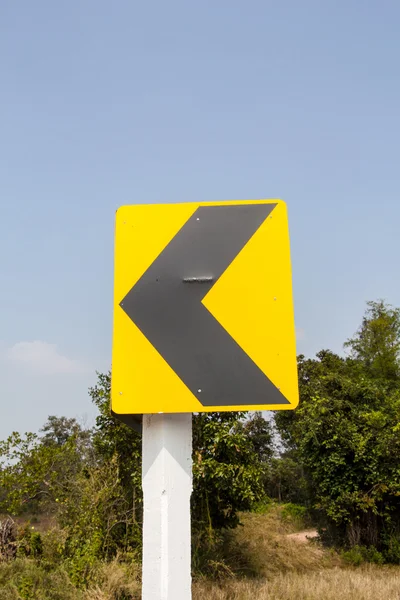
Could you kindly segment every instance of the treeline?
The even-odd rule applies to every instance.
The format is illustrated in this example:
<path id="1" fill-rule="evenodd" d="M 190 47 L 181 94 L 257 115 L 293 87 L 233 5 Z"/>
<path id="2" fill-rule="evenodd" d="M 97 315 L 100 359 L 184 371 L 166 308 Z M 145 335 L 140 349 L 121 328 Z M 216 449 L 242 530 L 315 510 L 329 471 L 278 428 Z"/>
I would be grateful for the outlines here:
<path id="1" fill-rule="evenodd" d="M 300 355 L 298 362 L 301 403 L 295 412 L 276 414 L 275 421 L 285 449 L 280 458 L 281 468 L 287 462 L 298 469 L 300 485 L 291 489 L 292 495 L 296 489 L 296 500 L 306 504 L 319 526 L 322 537 L 329 543 L 344 548 L 358 548 L 378 562 L 400 563 L 400 310 L 380 302 L 369 302 L 361 325 L 354 337 L 344 344 L 349 353 L 346 359 L 327 350 L 321 351 L 313 361 Z"/>
<path id="2" fill-rule="evenodd" d="M 99 412 L 94 429 L 85 429 L 73 418 L 50 416 L 39 433 L 13 434 L 0 444 L 0 514 L 29 519 L 33 527 L 24 528 L 17 543 L 19 555 L 39 556 L 45 552 L 49 561 L 62 562 L 75 585 L 89 585 L 97 561 L 109 560 L 118 555 L 121 560 L 141 560 L 142 495 L 141 486 L 141 435 L 118 421 L 110 413 L 110 374 L 99 374 L 97 385 L 90 390 L 90 395 Z M 230 412 L 197 415 L 193 416 L 193 478 L 192 517 L 194 570 L 207 572 L 221 541 L 219 532 L 236 526 L 239 521 L 238 512 L 251 510 L 265 495 L 263 486 L 266 461 L 272 454 L 272 427 L 258 413 L 247 419 L 243 413 Z M 50 533 L 42 535 L 36 531 L 34 523 L 45 518 Z M 10 555 L 5 547 L 2 555 Z M 50 545 L 50 555 L 45 549 Z"/>
<path id="3" fill-rule="evenodd" d="M 216 561 L 209 558 L 222 549 L 222 532 L 238 525 L 240 511 L 265 509 L 271 500 L 300 505 L 317 524 L 326 542 L 342 548 L 360 547 L 377 561 L 400 563 L 400 311 L 382 302 L 371 302 L 356 335 L 346 343 L 347 357 L 339 356 L 327 350 L 321 351 L 314 360 L 299 356 L 300 406 L 294 411 L 280 411 L 270 420 L 265 420 L 260 413 L 205 413 L 193 416 L 193 494 L 192 498 L 193 566 L 196 572 L 208 573 Z M 0 513 L 33 520 L 45 517 L 49 522 L 48 533 L 40 534 L 30 527 L 23 530 L 15 544 L 16 552 L 31 556 L 46 556 L 48 561 L 61 562 L 76 585 L 88 585 L 96 563 L 119 556 L 121 560 L 140 561 L 142 510 L 141 475 L 141 435 L 112 418 L 109 410 L 110 374 L 99 374 L 97 385 L 90 390 L 90 396 L 98 411 L 95 428 L 87 430 L 74 419 L 51 416 L 38 434 L 13 434 L 0 444 Z"/>

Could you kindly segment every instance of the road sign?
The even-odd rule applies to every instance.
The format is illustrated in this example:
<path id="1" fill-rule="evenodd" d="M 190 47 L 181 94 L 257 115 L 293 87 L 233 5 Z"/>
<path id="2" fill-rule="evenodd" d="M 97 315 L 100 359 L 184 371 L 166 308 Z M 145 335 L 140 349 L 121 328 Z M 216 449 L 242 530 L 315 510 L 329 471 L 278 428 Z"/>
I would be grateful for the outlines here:
<path id="1" fill-rule="evenodd" d="M 297 372 L 288 225 L 285 203 L 279 200 L 263 200 L 188 204 L 138 205 L 120 207 L 116 217 L 114 315 L 112 378 L 112 411 L 118 415 L 170 412 L 294 409 L 298 402 Z"/>

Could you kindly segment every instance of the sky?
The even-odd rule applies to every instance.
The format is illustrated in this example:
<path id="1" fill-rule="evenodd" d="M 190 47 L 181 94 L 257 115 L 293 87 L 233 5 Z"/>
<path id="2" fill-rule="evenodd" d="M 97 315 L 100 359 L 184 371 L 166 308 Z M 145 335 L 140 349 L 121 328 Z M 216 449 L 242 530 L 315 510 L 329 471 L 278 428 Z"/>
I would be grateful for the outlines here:
<path id="1" fill-rule="evenodd" d="M 0 364 L 1 404 L 0 440 L 14 431 L 37 431 L 50 414 L 74 416 L 91 424 L 95 414 L 86 389 L 96 383 L 96 371 L 107 371 L 111 362 L 114 220 L 116 208 L 122 204 L 269 198 L 281 198 L 288 202 L 298 351 L 312 357 L 322 347 L 342 353 L 342 344 L 358 328 L 367 300 L 382 298 L 400 307 L 399 249 L 400 191 L 399 145 L 400 135 L 400 4 L 395 0 L 368 1 L 350 0 L 280 0 L 157 1 L 53 0 L 3 0 L 0 4 Z"/>

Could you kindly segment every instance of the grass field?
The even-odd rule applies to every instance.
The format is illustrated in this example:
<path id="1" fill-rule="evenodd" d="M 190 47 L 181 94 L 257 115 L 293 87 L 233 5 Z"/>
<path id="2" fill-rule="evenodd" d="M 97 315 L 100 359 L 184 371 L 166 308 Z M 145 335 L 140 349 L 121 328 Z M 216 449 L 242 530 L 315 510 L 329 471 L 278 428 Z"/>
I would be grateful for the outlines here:
<path id="1" fill-rule="evenodd" d="M 279 509 L 275 509 L 264 515 L 248 514 L 242 516 L 244 525 L 232 533 L 228 555 L 229 564 L 237 567 L 242 574 L 247 573 L 247 577 L 233 577 L 218 583 L 196 581 L 193 586 L 193 600 L 381 600 L 400 600 L 400 568 L 369 565 L 356 568 L 345 565 L 338 554 L 324 549 L 317 543 L 308 540 L 306 535 L 293 536 L 294 529 L 293 524 L 282 520 Z"/>
<path id="2" fill-rule="evenodd" d="M 226 540 L 223 564 L 216 556 L 215 572 L 220 576 L 218 582 L 199 577 L 193 582 L 193 600 L 400 600 L 400 567 L 386 567 L 374 565 L 364 565 L 360 567 L 350 567 L 344 563 L 338 554 L 324 549 L 315 541 L 309 541 L 307 532 L 293 535 L 298 529 L 298 524 L 283 519 L 280 508 L 273 508 L 266 514 L 242 514 L 243 525 L 230 533 Z M 74 587 L 62 563 L 52 572 L 39 562 L 26 558 L 6 563 L 0 563 L 0 600 L 140 600 L 140 566 L 136 564 L 124 564 L 115 560 L 110 563 L 98 563 L 94 584 L 87 591 L 80 591 Z"/>
<path id="3" fill-rule="evenodd" d="M 225 582 L 221 585 L 211 584 L 194 584 L 193 600 L 341 600 L 400 600 L 400 568 L 389 569 L 375 566 L 366 568 L 350 569 L 334 569 L 308 573 L 289 573 L 276 575 L 267 581 L 254 582 L 244 581 L 235 581 Z"/>

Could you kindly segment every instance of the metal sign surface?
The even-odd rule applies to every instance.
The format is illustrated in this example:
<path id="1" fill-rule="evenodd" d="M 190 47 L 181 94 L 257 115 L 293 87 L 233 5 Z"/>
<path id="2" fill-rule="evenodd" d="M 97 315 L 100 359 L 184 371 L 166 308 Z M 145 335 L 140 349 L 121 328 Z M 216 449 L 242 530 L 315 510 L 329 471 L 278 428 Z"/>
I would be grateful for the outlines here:
<path id="1" fill-rule="evenodd" d="M 298 400 L 297 374 L 288 226 L 285 202 L 277 200 L 193 204 L 137 205 L 120 207 L 116 219 L 114 317 L 112 378 L 112 411 L 118 415 L 170 412 L 288 409 L 296 407 Z"/>

